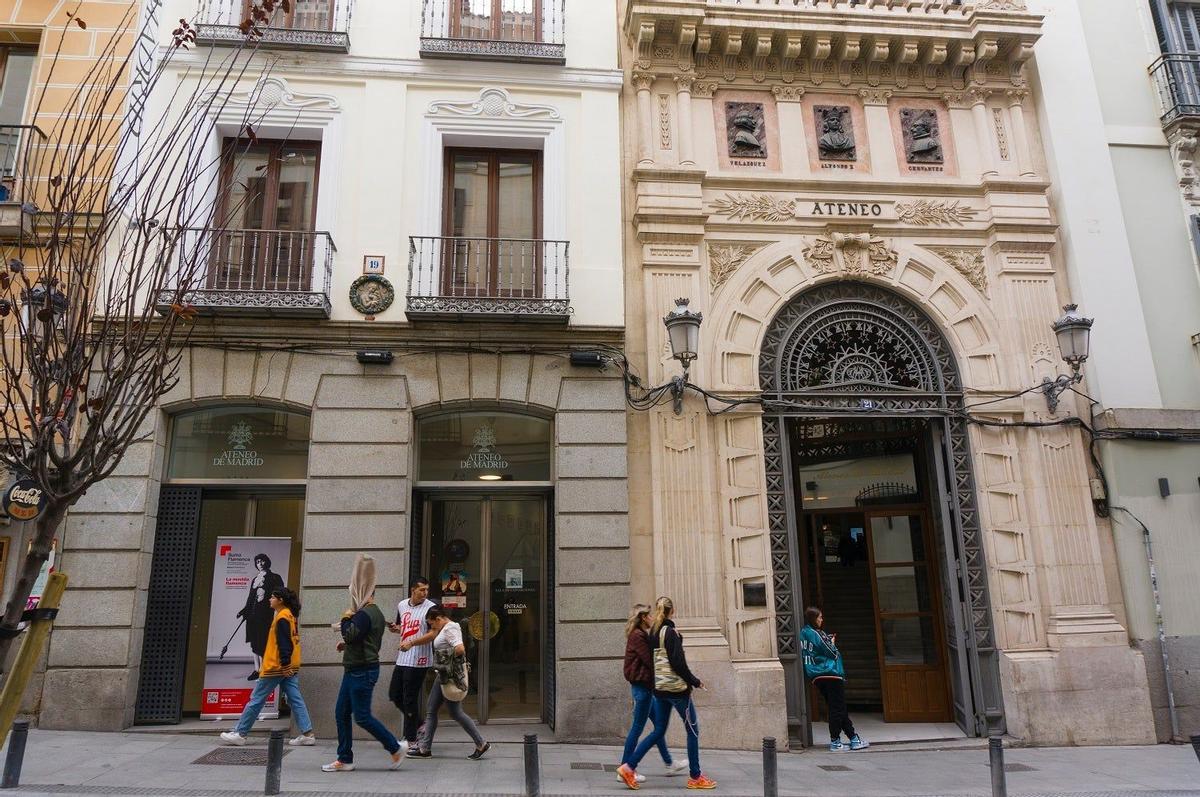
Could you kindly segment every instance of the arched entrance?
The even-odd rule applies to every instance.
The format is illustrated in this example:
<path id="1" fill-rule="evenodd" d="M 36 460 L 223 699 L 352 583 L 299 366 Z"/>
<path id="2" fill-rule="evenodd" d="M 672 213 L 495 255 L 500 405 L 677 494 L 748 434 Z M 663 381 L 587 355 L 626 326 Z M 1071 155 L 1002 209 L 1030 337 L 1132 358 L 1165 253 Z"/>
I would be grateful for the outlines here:
<path id="1" fill-rule="evenodd" d="M 949 343 L 930 318 L 901 295 L 873 284 L 841 280 L 796 295 L 771 322 L 761 348 L 759 377 L 769 408 L 763 419 L 777 642 L 786 677 L 788 720 L 794 736 L 810 742 L 813 715 L 796 646 L 805 602 L 826 601 L 827 622 L 840 612 L 848 626 L 871 632 L 861 639 L 860 665 L 873 662 L 879 690 L 857 695 L 867 706 L 875 699 L 887 719 L 930 719 L 942 711 L 970 736 L 1003 727 L 1003 712 L 983 550 L 959 373 Z M 848 573 L 857 559 L 861 575 Z"/>

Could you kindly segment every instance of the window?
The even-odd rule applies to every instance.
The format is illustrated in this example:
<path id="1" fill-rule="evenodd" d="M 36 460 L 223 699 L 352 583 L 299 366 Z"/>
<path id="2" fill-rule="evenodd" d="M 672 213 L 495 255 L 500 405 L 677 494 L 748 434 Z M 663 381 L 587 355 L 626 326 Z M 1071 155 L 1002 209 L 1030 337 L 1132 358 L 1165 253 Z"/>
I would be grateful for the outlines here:
<path id="1" fill-rule="evenodd" d="M 331 30 L 334 18 L 334 0 L 292 0 L 288 11 L 279 6 L 273 14 L 269 27 L 297 30 L 315 30 L 324 31 Z M 249 0 L 245 5 L 244 13 L 249 15 L 250 5 Z"/>
<path id="2" fill-rule="evenodd" d="M 498 412 L 470 412 L 434 416 L 420 421 L 418 429 L 419 462 L 417 479 L 422 482 L 511 482 L 545 482 L 551 480 L 551 459 L 552 447 L 551 422 L 543 418 Z"/>
<path id="3" fill-rule="evenodd" d="M 31 49 L 20 49 L 0 46 L 0 201 L 7 201 L 12 191 L 20 148 L 20 142 L 25 129 L 21 127 L 37 52 Z"/>
<path id="4" fill-rule="evenodd" d="M 214 258 L 209 276 L 210 288 L 232 290 L 299 291 L 309 290 L 312 269 L 320 144 L 315 142 L 260 141 L 250 144 L 242 140 L 228 139 L 226 143 L 221 212 L 223 230 L 214 242 Z"/>
<path id="5" fill-rule="evenodd" d="M 452 238 L 444 249 L 443 292 L 450 296 L 538 296 L 542 287 L 541 250 L 536 239 L 541 237 L 541 153 L 537 151 L 503 150 L 468 150 L 451 148 L 446 150 L 445 235 Z"/>
<path id="6" fill-rule="evenodd" d="M 1200 52 L 1200 3 L 1178 2 L 1173 5 L 1173 11 L 1182 46 L 1185 52 Z"/>
<path id="7" fill-rule="evenodd" d="M 168 480 L 304 480 L 307 475 L 310 418 L 306 415 L 252 406 L 214 408 L 180 414 L 174 418 L 167 474 Z"/>
<path id="8" fill-rule="evenodd" d="M 466 39 L 534 42 L 541 40 L 541 0 L 452 0 L 452 37 Z"/>

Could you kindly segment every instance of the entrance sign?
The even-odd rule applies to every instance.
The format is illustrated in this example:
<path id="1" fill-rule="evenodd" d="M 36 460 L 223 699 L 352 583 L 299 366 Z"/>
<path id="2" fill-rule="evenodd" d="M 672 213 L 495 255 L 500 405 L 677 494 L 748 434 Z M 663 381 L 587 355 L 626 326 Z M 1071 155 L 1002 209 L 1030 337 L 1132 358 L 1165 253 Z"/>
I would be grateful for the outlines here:
<path id="1" fill-rule="evenodd" d="M 245 537 L 218 537 L 215 553 L 201 710 L 201 717 L 220 719 L 238 717 L 248 700 L 255 684 L 246 678 L 258 669 L 274 615 L 268 601 L 271 591 L 287 584 L 292 540 L 287 538 Z M 268 719 L 279 716 L 276 694 L 272 693 L 261 716 Z"/>

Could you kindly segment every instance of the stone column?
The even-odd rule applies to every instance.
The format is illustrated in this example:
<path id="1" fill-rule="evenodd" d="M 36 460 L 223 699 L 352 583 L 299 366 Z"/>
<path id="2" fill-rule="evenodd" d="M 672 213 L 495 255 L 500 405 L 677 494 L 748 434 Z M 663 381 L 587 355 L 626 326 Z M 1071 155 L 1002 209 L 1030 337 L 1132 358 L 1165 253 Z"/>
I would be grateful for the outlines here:
<path id="1" fill-rule="evenodd" d="M 654 79 L 654 75 L 644 72 L 635 72 L 633 76 L 633 84 L 637 92 L 638 114 L 637 122 L 638 126 L 638 166 L 653 164 L 653 143 L 652 139 L 653 117 L 651 89 Z"/>
<path id="2" fill-rule="evenodd" d="M 982 176 L 991 176 L 999 174 L 994 163 L 993 147 L 993 136 L 988 122 L 987 103 L 990 92 L 980 89 L 973 89 L 968 94 L 968 99 L 971 104 L 977 142 L 977 149 Z"/>
<path id="3" fill-rule="evenodd" d="M 893 144 L 892 123 L 890 116 L 889 102 L 893 93 L 890 89 L 861 89 L 858 94 L 862 100 L 863 110 L 867 128 L 865 132 L 869 146 L 870 158 L 873 173 L 881 177 L 899 177 L 902 155 L 897 155 Z"/>
<path id="4" fill-rule="evenodd" d="M 1014 145 L 1019 172 L 1021 176 L 1032 177 L 1035 173 L 1032 168 L 1032 160 L 1029 145 L 1028 134 L 1024 117 L 1023 103 L 1029 92 L 1024 89 L 1014 89 L 1007 92 L 1013 131 Z"/>
<path id="5" fill-rule="evenodd" d="M 678 156 L 680 165 L 689 166 L 695 165 L 693 145 L 691 94 L 694 81 L 694 77 L 687 75 L 679 75 L 674 78 L 677 89 Z"/>

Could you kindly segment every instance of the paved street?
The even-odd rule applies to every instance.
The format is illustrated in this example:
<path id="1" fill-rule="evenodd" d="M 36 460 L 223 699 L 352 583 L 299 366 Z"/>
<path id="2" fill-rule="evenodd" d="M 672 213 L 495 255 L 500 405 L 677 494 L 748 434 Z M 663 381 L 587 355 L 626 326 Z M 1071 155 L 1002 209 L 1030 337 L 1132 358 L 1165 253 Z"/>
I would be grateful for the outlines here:
<path id="1" fill-rule="evenodd" d="M 262 765 L 204 765 L 195 761 L 219 748 L 211 736 L 131 733 L 34 732 L 30 734 L 20 795 L 161 795 L 165 797 L 237 797 L 261 794 L 265 771 Z M 318 767 L 334 757 L 332 740 L 322 740 L 315 748 L 290 749 L 284 760 L 283 789 L 288 795 L 435 795 L 472 794 L 521 795 L 523 788 L 521 743 L 499 741 L 482 763 L 464 759 L 471 747 L 450 732 L 435 746 L 436 759 L 407 761 L 401 772 L 387 772 L 385 754 L 375 745 L 357 741 L 359 771 L 326 775 Z M 894 795 L 990 795 L 986 748 L 914 749 L 880 746 L 860 753 L 816 751 L 779 755 L 780 795 L 883 797 Z M 1190 747 L 1160 745 L 1155 747 L 1007 749 L 1008 783 L 1010 795 L 1200 796 L 1200 764 Z M 616 762 L 616 747 L 546 744 L 541 749 L 543 794 L 591 795 L 627 793 L 605 766 Z M 757 753 L 703 750 L 704 770 L 720 783 L 716 795 L 761 795 L 761 759 Z M 663 776 L 658 761 L 648 761 L 642 768 L 648 779 L 640 795 L 677 794 L 684 791 L 685 778 Z M 223 748 L 235 755 L 265 758 L 265 738 L 256 736 L 246 748 Z"/>

